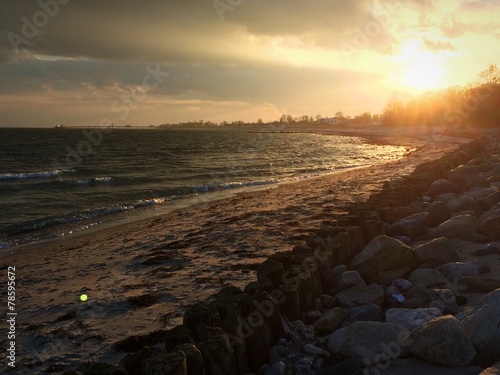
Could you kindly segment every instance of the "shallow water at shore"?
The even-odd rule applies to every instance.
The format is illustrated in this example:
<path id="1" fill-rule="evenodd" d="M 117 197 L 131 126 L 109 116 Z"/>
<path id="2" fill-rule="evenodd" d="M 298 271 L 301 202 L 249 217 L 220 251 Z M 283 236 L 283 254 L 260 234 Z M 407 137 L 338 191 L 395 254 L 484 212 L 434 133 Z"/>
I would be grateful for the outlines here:
<path id="1" fill-rule="evenodd" d="M 65 235 L 94 227 L 104 227 L 167 212 L 197 202 L 231 196 L 240 191 L 257 190 L 280 183 L 299 180 L 348 168 L 377 164 L 399 158 L 408 151 L 404 146 L 369 144 L 361 137 L 289 133 L 253 133 L 231 130 L 200 131 L 186 130 L 173 131 L 151 130 L 116 130 L 110 134 L 64 129 L 2 129 L 0 139 L 2 164 L 0 170 L 0 249 L 22 244 Z"/>

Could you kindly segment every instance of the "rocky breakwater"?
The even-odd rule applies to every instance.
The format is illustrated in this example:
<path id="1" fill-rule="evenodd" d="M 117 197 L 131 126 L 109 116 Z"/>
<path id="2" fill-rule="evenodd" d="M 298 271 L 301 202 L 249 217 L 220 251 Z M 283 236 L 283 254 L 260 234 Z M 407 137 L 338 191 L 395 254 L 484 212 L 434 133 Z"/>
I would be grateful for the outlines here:
<path id="1" fill-rule="evenodd" d="M 244 288 L 226 287 L 207 301 L 193 305 L 184 314 L 183 324 L 167 332 L 163 344 L 143 348 L 127 355 L 118 365 L 93 364 L 83 374 L 114 374 L 145 375 L 168 374 L 210 375 L 257 374 L 261 375 L 304 374 L 500 374 L 500 278 L 495 276 L 500 260 L 500 151 L 498 138 L 473 141 L 433 162 L 420 165 L 412 174 L 388 183 L 363 205 L 315 230 L 303 244 L 271 256 L 257 269 L 257 280 Z"/>

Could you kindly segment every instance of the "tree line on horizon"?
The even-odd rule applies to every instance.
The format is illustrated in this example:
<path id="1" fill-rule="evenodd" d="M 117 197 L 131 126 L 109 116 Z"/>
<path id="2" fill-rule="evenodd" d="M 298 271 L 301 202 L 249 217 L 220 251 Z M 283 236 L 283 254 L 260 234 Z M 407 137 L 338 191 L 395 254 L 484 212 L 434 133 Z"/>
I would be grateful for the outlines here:
<path id="1" fill-rule="evenodd" d="M 425 94 L 417 98 L 405 102 L 397 98 L 390 99 L 380 117 L 382 124 L 388 126 L 442 126 L 459 129 L 470 127 L 482 127 L 487 128 L 500 127 L 500 69 L 493 64 L 480 73 L 478 81 L 463 87 L 453 87 L 437 92 Z"/>

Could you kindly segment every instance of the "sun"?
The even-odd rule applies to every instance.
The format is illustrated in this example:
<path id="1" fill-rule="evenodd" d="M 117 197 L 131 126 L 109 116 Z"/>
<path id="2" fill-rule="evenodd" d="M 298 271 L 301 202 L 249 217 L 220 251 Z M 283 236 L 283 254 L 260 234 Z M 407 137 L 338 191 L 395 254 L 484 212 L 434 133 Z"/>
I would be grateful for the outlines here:
<path id="1" fill-rule="evenodd" d="M 442 67 L 438 63 L 424 59 L 418 59 L 406 67 L 403 77 L 403 84 L 417 90 L 426 90 L 435 89 L 439 87 L 441 83 L 442 73 L 443 75 Z"/>
<path id="2" fill-rule="evenodd" d="M 397 56 L 397 60 L 401 67 L 401 75 L 399 81 L 401 85 L 417 91 L 422 91 L 436 89 L 442 86 L 442 80 L 444 72 L 443 63 L 439 55 L 431 51 L 421 50 L 419 41 L 411 41 L 404 46 L 399 56 Z"/>

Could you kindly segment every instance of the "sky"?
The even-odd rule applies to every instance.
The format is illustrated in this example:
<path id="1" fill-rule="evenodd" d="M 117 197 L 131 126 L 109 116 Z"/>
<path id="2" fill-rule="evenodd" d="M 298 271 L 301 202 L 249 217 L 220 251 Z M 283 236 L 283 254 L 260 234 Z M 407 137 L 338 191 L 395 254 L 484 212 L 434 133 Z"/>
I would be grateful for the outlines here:
<path id="1" fill-rule="evenodd" d="M 338 110 L 351 117 L 365 112 L 380 113 L 390 98 L 406 99 L 424 93 L 476 81 L 479 73 L 491 64 L 500 64 L 500 0 L 219 0 L 31 0 L 2 0 L 0 4 L 0 126 L 27 127 L 52 127 L 57 123 L 68 125 L 130 124 L 142 125 L 198 121 L 274 121 L 284 114 L 332 117 Z"/>

